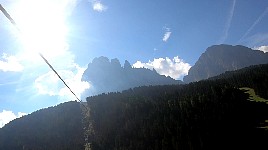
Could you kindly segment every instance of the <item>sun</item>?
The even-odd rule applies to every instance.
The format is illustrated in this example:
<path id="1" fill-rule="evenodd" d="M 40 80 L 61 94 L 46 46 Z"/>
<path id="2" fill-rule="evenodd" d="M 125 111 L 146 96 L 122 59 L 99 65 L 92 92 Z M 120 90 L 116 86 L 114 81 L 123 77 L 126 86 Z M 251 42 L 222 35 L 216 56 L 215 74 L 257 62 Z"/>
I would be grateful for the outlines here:
<path id="1" fill-rule="evenodd" d="M 58 1 L 52 0 L 26 0 L 22 1 L 18 1 L 13 7 L 11 14 L 15 21 L 20 31 L 20 42 L 22 45 L 23 49 L 22 51 L 25 56 L 31 56 L 27 59 L 32 59 L 31 55 L 35 55 L 41 53 L 48 58 L 52 59 L 66 52 L 68 45 L 66 41 L 66 37 L 68 32 L 68 29 L 65 22 L 66 17 L 66 13 L 64 9 Z"/>

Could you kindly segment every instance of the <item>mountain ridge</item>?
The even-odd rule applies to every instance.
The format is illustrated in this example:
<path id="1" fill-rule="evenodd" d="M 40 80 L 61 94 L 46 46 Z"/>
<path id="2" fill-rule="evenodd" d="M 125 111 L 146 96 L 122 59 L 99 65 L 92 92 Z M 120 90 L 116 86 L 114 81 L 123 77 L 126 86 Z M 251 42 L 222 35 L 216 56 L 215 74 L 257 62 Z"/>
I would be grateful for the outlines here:
<path id="1" fill-rule="evenodd" d="M 115 58 L 110 60 L 106 57 L 102 56 L 97 58 L 94 58 L 92 62 L 88 64 L 88 68 L 85 70 L 81 80 L 89 82 L 93 85 L 90 92 L 85 93 L 93 93 L 93 95 L 110 92 L 115 92 L 125 90 L 136 87 L 141 86 L 157 85 L 174 84 L 179 84 L 183 81 L 176 80 L 171 78 L 172 77 L 167 77 L 163 75 L 159 75 L 153 68 L 153 70 L 142 68 L 133 68 L 126 59 L 125 62 L 123 66 L 122 66 L 117 58 Z"/>
<path id="2" fill-rule="evenodd" d="M 264 53 L 263 51 L 254 50 L 244 46 L 238 45 L 234 46 L 230 45 L 223 44 L 219 45 L 214 45 L 207 48 L 205 52 L 201 55 L 197 61 L 194 66 L 191 67 L 188 73 L 183 79 L 183 81 L 187 83 L 201 80 L 218 75 L 225 72 L 226 71 L 231 71 L 243 68 L 248 66 L 260 64 L 264 64 L 268 63 L 268 53 Z"/>

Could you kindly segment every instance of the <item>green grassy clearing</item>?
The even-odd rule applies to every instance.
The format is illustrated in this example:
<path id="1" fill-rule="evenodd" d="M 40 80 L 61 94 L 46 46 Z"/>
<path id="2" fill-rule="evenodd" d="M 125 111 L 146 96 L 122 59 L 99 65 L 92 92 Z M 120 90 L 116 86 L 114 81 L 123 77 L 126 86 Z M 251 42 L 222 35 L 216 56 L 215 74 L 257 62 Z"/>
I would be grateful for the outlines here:
<path id="1" fill-rule="evenodd" d="M 254 89 L 246 87 L 242 87 L 244 88 L 238 88 L 243 91 L 244 91 L 244 92 L 249 94 L 249 100 L 251 101 L 258 102 L 262 102 L 268 104 L 268 100 L 260 97 L 257 95 L 256 94 L 254 90 Z M 258 128 L 262 128 L 268 130 L 268 120 L 265 120 L 264 123 L 264 125 Z"/>
<path id="2" fill-rule="evenodd" d="M 249 98 L 250 101 L 261 102 L 266 102 L 264 103 L 268 104 L 268 100 L 260 97 L 257 95 L 256 94 L 254 90 L 255 89 L 244 87 L 242 88 L 238 88 L 241 90 L 245 91 L 246 94 L 247 92 L 250 96 L 250 100 Z"/>

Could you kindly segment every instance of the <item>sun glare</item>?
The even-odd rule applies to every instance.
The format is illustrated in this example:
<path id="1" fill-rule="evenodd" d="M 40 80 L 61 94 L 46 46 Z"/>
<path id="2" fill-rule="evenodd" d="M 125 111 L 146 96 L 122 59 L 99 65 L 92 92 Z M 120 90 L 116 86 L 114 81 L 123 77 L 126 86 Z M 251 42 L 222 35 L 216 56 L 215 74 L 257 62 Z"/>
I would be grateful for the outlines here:
<path id="1" fill-rule="evenodd" d="M 66 41 L 66 36 L 68 31 L 67 27 L 65 23 L 66 13 L 64 9 L 57 1 L 47 0 L 27 0 L 23 1 L 19 1 L 14 5 L 12 15 L 17 24 L 18 28 L 19 28 L 21 33 L 20 40 L 23 46 L 23 51 L 22 51 L 25 56 L 30 56 L 35 55 L 40 52 L 48 58 L 53 58 L 62 54 L 68 49 L 68 45 Z M 26 57 L 31 60 L 31 57 Z"/>

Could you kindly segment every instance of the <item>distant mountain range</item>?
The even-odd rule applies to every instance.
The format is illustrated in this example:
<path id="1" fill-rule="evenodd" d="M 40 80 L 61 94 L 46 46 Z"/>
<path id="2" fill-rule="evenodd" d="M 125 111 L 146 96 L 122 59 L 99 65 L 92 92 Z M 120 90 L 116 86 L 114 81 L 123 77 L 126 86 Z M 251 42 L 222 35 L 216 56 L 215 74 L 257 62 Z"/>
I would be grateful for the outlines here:
<path id="1" fill-rule="evenodd" d="M 96 58 L 89 64 L 82 77 L 82 81 L 90 82 L 92 86 L 89 91 L 86 91 L 83 95 L 85 97 L 89 95 L 94 95 L 103 93 L 120 91 L 140 86 L 159 85 L 166 85 L 179 84 L 184 83 L 181 81 L 177 80 L 167 77 L 163 75 L 159 75 L 156 71 L 144 68 L 132 68 L 127 59 L 122 67 L 119 61 L 117 58 L 109 60 L 107 57 L 103 57 Z M 191 67 L 188 73 L 183 80 L 186 83 L 198 81 L 205 79 L 221 74 L 227 71 L 231 71 L 239 69 L 253 65 L 264 64 L 268 64 L 268 54 L 261 51 L 251 49 L 247 47 L 239 45 L 235 46 L 221 44 L 223 45 L 215 45 L 207 48 L 205 52 L 201 55 L 195 65 Z"/>
<path id="2" fill-rule="evenodd" d="M 218 75 L 227 71 L 231 71 L 243 68 L 248 66 L 260 64 L 267 64 L 268 62 L 268 53 L 265 53 L 261 51 L 255 50 L 253 50 L 247 47 L 239 45 L 235 46 L 227 45 L 222 45 L 215 45 L 207 48 L 205 52 L 201 55 L 195 65 L 191 67 L 188 73 L 183 79 L 184 82 L 187 83 L 201 80 Z"/>
<path id="3" fill-rule="evenodd" d="M 89 82 L 94 86 L 90 89 L 90 93 L 86 93 L 89 95 L 93 95 L 110 92 L 115 92 L 124 90 L 140 86 L 159 85 L 165 85 L 178 84 L 182 82 L 163 75 L 159 75 L 155 70 L 153 70 L 142 68 L 132 68 L 130 64 L 126 59 L 123 67 L 117 58 L 109 60 L 107 57 L 103 57 L 95 58 L 90 64 L 89 62 L 88 67 L 85 71 L 82 77 L 82 81 L 87 81 Z"/>

